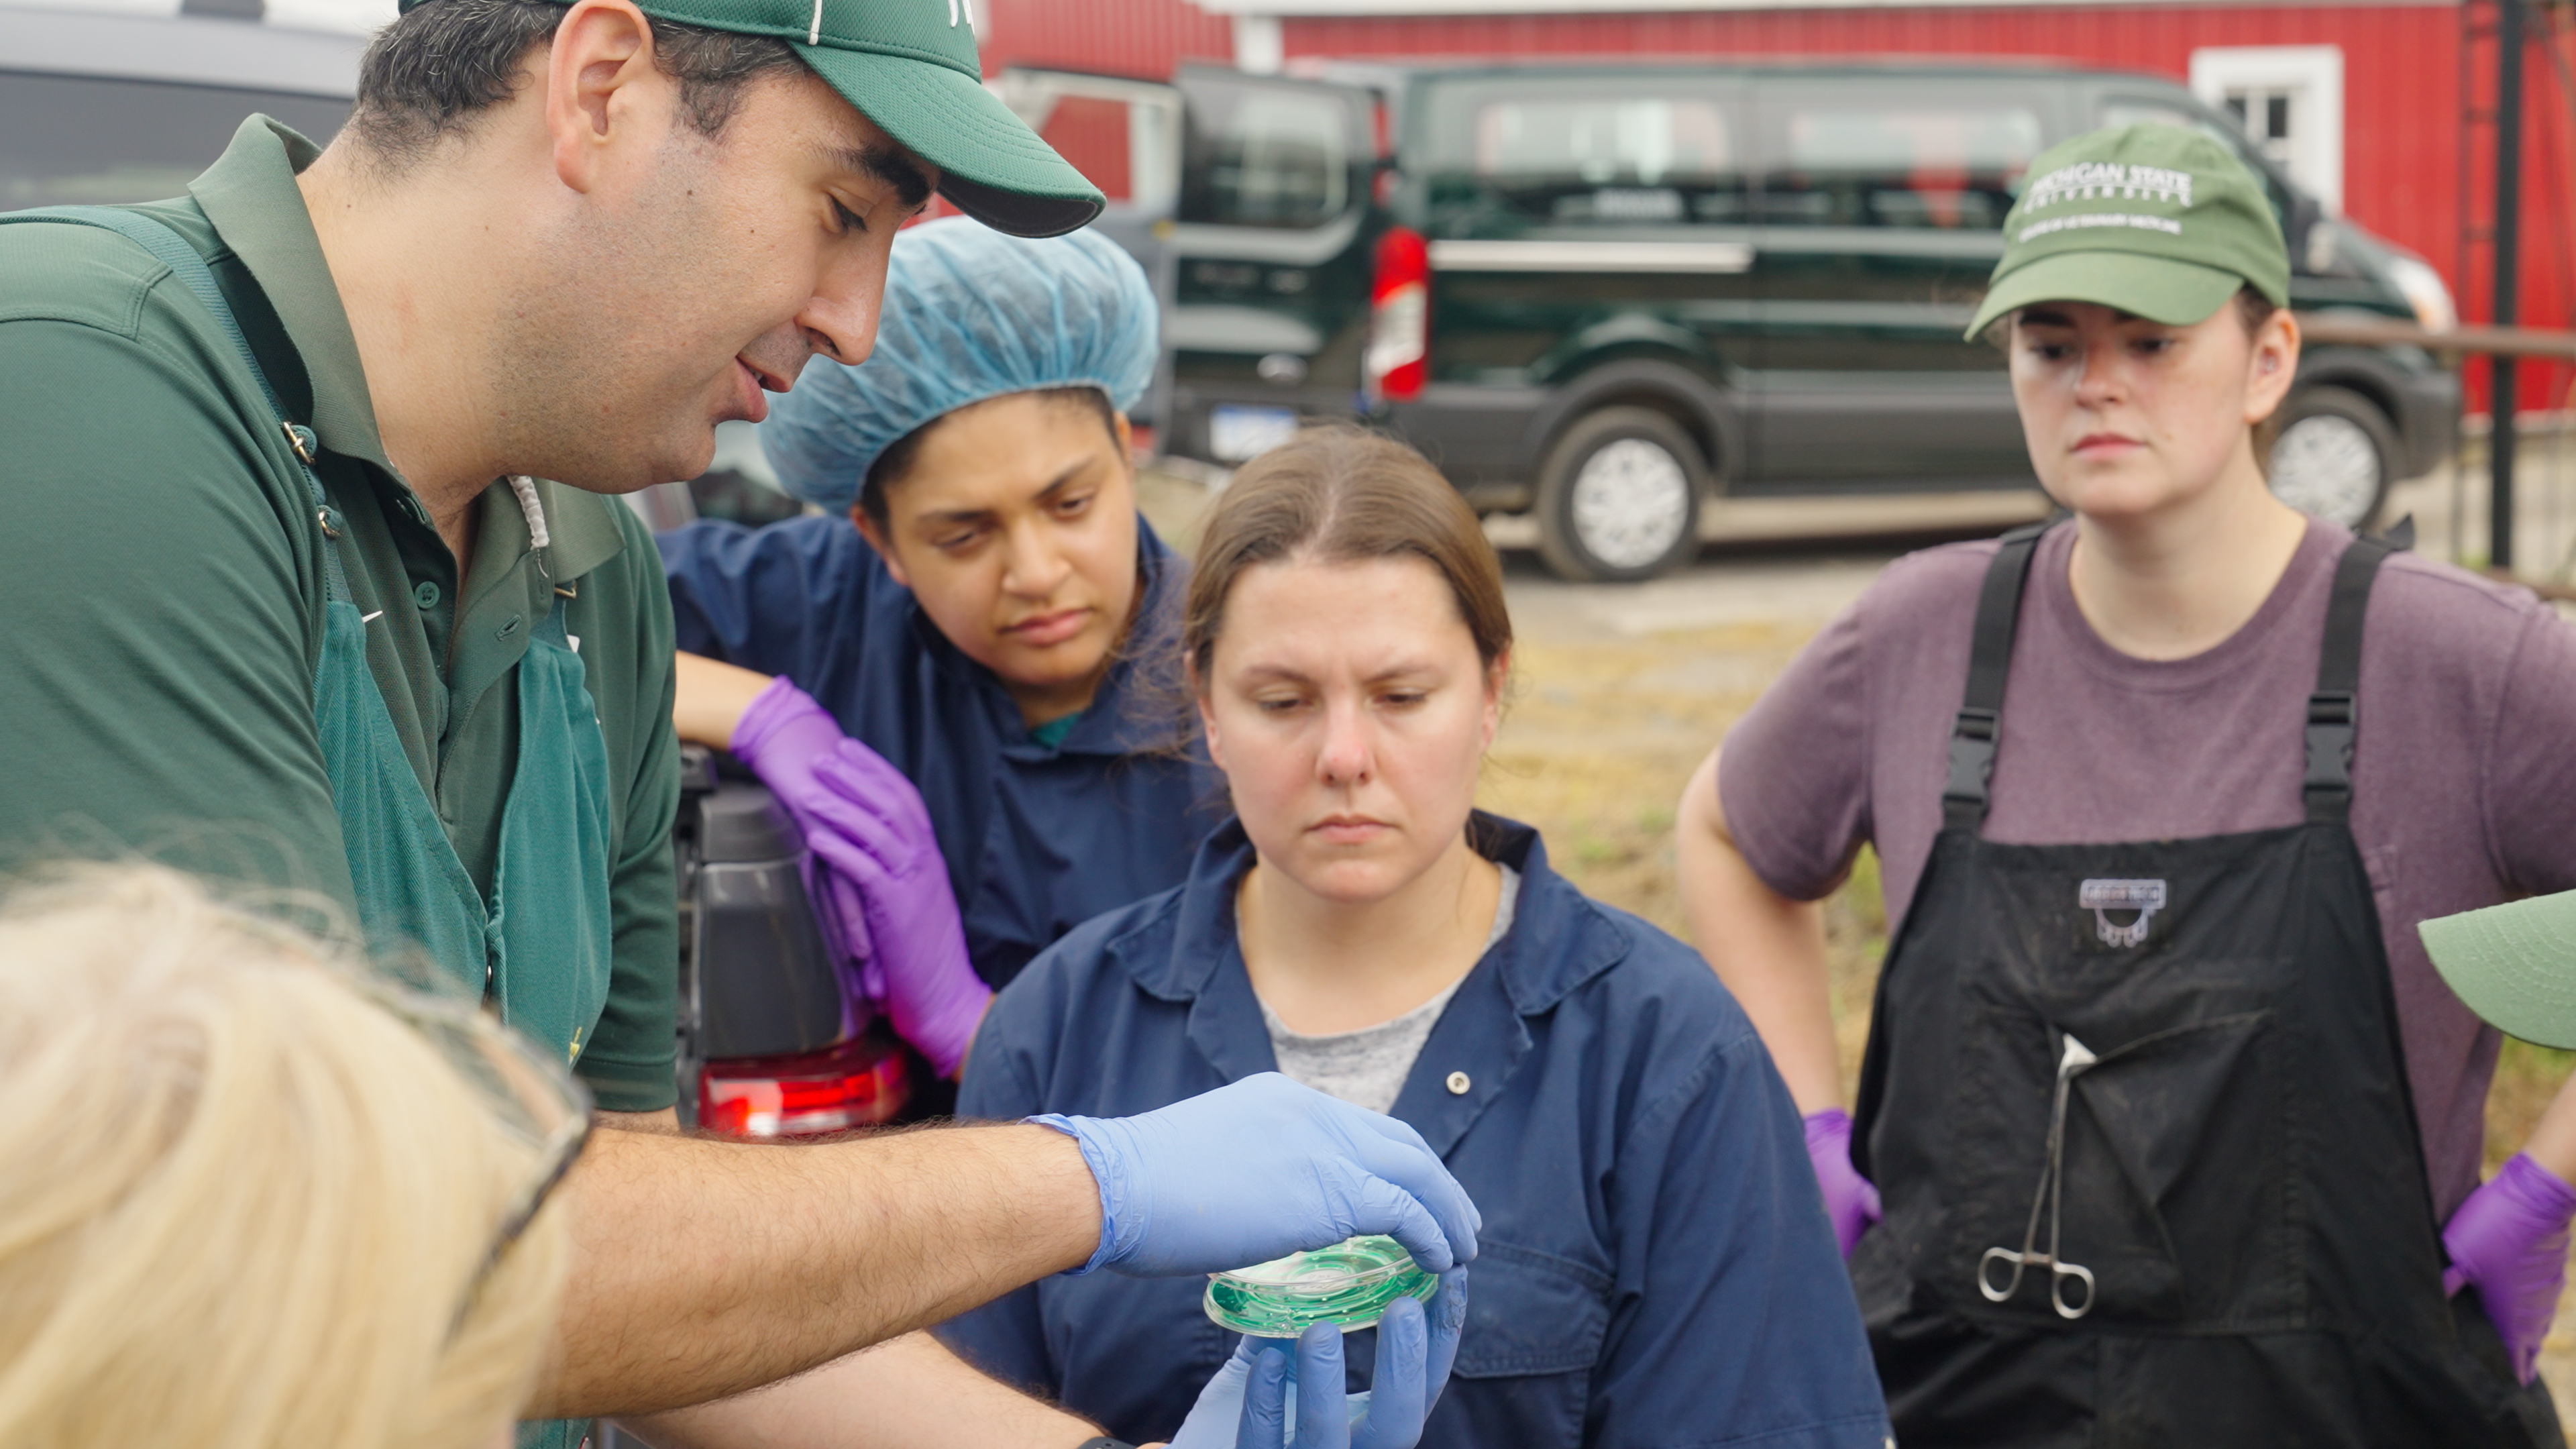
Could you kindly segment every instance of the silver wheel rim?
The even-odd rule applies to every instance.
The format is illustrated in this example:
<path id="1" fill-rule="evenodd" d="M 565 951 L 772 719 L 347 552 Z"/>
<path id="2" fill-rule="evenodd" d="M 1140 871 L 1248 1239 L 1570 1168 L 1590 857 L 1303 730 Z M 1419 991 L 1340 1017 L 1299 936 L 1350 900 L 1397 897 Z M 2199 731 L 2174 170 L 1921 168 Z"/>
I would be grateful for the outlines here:
<path id="1" fill-rule="evenodd" d="M 1570 509 L 1573 532 L 1587 554 L 1610 568 L 1624 570 L 1646 567 L 1664 557 L 1693 522 L 1691 489 L 1687 473 L 1670 451 L 1645 439 L 1620 439 L 1594 452 L 1584 463 L 1573 484 Z"/>
<path id="2" fill-rule="evenodd" d="M 2364 523 L 2381 490 L 2380 463 L 2372 437 L 2362 425 L 2337 414 L 2320 414 L 2291 423 L 2279 436 L 2272 451 L 2269 484 L 2276 496 L 2294 508 L 2354 529 Z"/>

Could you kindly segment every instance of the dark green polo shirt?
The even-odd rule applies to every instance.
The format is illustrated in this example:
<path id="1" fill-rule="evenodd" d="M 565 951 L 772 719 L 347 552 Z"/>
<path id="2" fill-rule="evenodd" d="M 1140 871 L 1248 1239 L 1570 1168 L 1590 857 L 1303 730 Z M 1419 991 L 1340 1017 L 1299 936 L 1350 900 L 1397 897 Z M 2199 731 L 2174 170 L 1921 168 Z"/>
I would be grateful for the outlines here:
<path id="1" fill-rule="evenodd" d="M 353 890 L 311 704 L 326 593 L 322 535 L 273 417 L 240 387 L 230 345 L 173 274 L 129 241 L 96 227 L 0 225 L 0 752 L 0 870 L 55 856 L 144 855 L 229 879 L 318 890 L 348 905 Z M 651 536 L 619 502 L 548 482 L 537 485 L 551 536 L 552 578 L 538 569 L 524 512 L 505 483 L 485 492 L 472 571 L 464 578 L 421 504 L 385 458 L 355 342 L 294 177 L 318 153 L 308 140 L 254 116 L 185 198 L 135 208 L 177 229 L 207 259 L 287 412 L 319 433 L 321 482 L 348 524 L 339 552 L 360 611 L 383 614 L 367 629 L 371 668 L 415 770 L 477 886 L 489 891 L 518 744 L 516 667 L 561 582 L 609 757 L 615 961 L 607 1010 L 578 1063 L 604 1108 L 642 1112 L 672 1105 L 676 930 L 669 839 L 678 797 L 670 603 Z"/>

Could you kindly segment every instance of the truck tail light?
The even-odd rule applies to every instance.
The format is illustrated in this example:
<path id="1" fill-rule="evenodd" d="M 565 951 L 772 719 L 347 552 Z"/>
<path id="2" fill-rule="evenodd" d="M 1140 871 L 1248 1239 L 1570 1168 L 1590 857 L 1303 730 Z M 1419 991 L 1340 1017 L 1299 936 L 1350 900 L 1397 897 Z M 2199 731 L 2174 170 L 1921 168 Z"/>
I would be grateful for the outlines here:
<path id="1" fill-rule="evenodd" d="M 900 1048 L 871 1032 L 849 1042 L 817 1052 L 781 1056 L 710 1061 L 700 1073 L 698 1123 L 706 1131 L 746 1138 L 781 1138 L 842 1132 L 889 1121 L 910 1097 L 905 1060 Z"/>
<path id="2" fill-rule="evenodd" d="M 1422 394 L 1427 372 L 1430 270 L 1427 243 L 1419 232 L 1399 226 L 1386 232 L 1377 243 L 1369 342 L 1365 358 L 1366 382 L 1373 396 L 1389 401 L 1410 401 Z"/>

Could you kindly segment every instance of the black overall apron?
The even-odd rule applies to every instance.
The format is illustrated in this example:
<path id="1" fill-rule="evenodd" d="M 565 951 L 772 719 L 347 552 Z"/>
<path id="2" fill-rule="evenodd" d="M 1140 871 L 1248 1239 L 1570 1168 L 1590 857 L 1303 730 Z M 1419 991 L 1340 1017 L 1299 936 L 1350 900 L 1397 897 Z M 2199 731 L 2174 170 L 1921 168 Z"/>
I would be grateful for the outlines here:
<path id="1" fill-rule="evenodd" d="M 2337 567 L 2307 728 L 2304 824 L 2189 840 L 2046 846 L 1999 844 L 1980 839 L 2020 599 L 2040 530 L 2008 534 L 1980 593 L 1965 700 L 1952 737 L 1943 826 L 1881 977 L 1859 1095 L 1854 1162 L 1882 1191 L 1885 1218 L 1859 1241 L 1850 1265 L 1900 1446 L 2561 1445 L 2547 1390 L 2515 1385 L 2499 1338 L 2470 1293 L 2444 1300 L 2440 1248 L 2372 891 L 2347 825 L 2362 621 L 2385 543 L 2357 540 Z"/>

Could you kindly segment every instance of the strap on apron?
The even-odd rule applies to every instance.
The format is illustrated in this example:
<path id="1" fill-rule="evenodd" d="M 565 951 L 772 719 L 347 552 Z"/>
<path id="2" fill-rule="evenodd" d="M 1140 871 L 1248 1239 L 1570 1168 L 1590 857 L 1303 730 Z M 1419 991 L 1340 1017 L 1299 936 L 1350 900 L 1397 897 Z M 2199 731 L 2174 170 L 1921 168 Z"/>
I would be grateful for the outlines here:
<path id="1" fill-rule="evenodd" d="M 0 215 L 0 223 L 43 222 L 89 226 L 114 232 L 136 243 L 168 268 L 206 308 L 230 343 L 285 436 L 307 487 L 317 522 L 329 540 L 340 536 L 339 523 L 311 466 L 319 441 L 312 430 L 289 419 L 205 261 L 185 239 L 167 225 L 136 213 L 112 207 L 46 207 Z M 346 601 L 350 596 L 343 569 L 335 549 L 324 549 L 330 599 Z"/>
<path id="2" fill-rule="evenodd" d="M 2041 522 L 2005 533 L 1983 581 L 1973 628 L 1970 665 L 1962 706 L 1955 720 L 1949 748 L 1949 769 L 1942 796 L 1945 827 L 1977 833 L 1982 827 L 1998 741 L 1999 719 L 2017 631 L 2019 605 L 2039 540 L 2050 525 Z"/>
<path id="3" fill-rule="evenodd" d="M 1986 816 L 2002 706 L 2023 596 L 2040 537 L 2050 525 L 2039 523 L 2005 533 L 1982 583 L 1973 630 L 1968 678 L 1949 744 L 1949 768 L 1942 796 L 1945 827 L 1979 832 Z M 2339 561 L 2331 590 L 2315 688 L 2307 705 L 2303 798 L 2310 823 L 2343 824 L 2348 820 L 2351 798 L 2351 758 L 2357 727 L 2357 694 L 2363 624 L 2377 568 L 2405 542 L 2389 538 L 2357 537 Z"/>
<path id="4" fill-rule="evenodd" d="M 2316 686 L 2307 704 L 2303 798 L 2310 823 L 2346 824 L 2351 804 L 2351 759 L 2357 727 L 2357 693 L 2363 626 L 2376 571 L 2396 546 L 2384 538 L 2356 537 L 2339 562 L 2330 594 Z"/>

